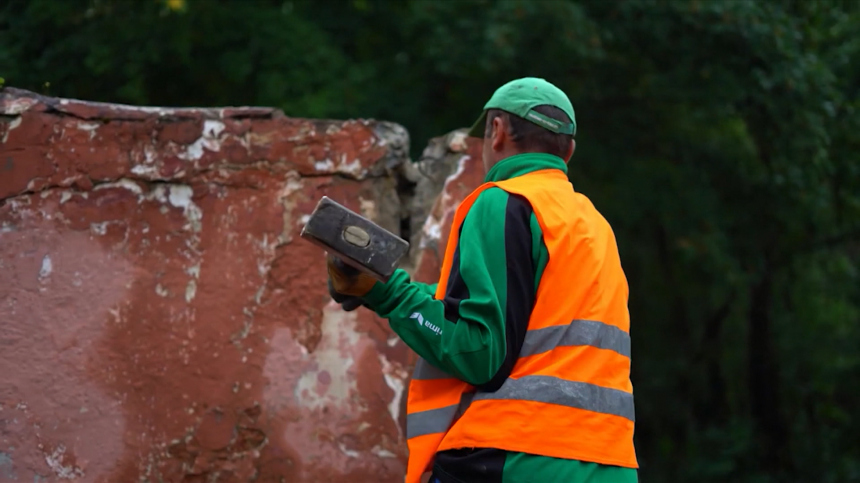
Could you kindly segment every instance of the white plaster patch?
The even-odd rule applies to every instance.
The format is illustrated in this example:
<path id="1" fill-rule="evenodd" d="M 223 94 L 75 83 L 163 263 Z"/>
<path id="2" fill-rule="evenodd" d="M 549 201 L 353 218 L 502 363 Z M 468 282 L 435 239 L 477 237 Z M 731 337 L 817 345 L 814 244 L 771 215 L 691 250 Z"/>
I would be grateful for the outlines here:
<path id="1" fill-rule="evenodd" d="M 191 230 L 195 233 L 199 233 L 201 228 L 202 212 L 196 204 L 192 201 L 193 192 L 192 188 L 186 185 L 170 185 L 168 200 L 172 206 L 182 208 L 185 216 L 189 223 Z"/>
<path id="2" fill-rule="evenodd" d="M 142 176 L 153 176 L 158 174 L 158 170 L 155 166 L 142 164 L 137 164 L 131 168 L 131 173 Z"/>
<path id="3" fill-rule="evenodd" d="M 283 207 L 283 224 L 282 233 L 278 236 L 277 244 L 284 244 L 293 241 L 291 236 L 293 221 L 292 216 L 292 212 L 296 204 L 294 200 L 290 199 L 294 193 L 301 191 L 303 188 L 303 184 L 299 175 L 295 172 L 290 172 L 287 176 L 286 182 L 282 189 L 278 192 L 278 199 L 281 203 Z"/>
<path id="4" fill-rule="evenodd" d="M 192 279 L 188 283 L 186 287 L 185 296 L 186 302 L 191 302 L 194 298 L 196 294 L 196 281 Z"/>
<path id="5" fill-rule="evenodd" d="M 358 159 L 354 159 L 348 162 L 346 153 L 343 153 L 337 167 L 338 172 L 346 173 L 354 175 L 356 177 L 360 177 L 364 172 L 361 165 L 360 161 Z"/>
<path id="6" fill-rule="evenodd" d="M 0 114 L 11 116 L 19 115 L 38 103 L 37 99 L 29 98 L 17 98 L 5 104 L 4 109 L 0 110 Z"/>
<path id="7" fill-rule="evenodd" d="M 314 163 L 314 167 L 317 171 L 321 171 L 328 172 L 333 171 L 335 167 L 334 163 L 329 159 L 322 161 L 317 161 Z"/>
<path id="8" fill-rule="evenodd" d="M 136 164 L 131 168 L 131 172 L 136 175 L 154 178 L 158 177 L 159 174 L 158 169 L 154 164 L 156 158 L 156 154 L 153 147 L 149 145 L 145 145 L 143 149 L 144 159 L 143 164 Z"/>
<path id="9" fill-rule="evenodd" d="M 96 134 L 96 130 L 100 127 L 100 124 L 96 123 L 78 122 L 76 126 L 79 130 L 85 131 L 89 132 L 89 139 L 93 140 Z"/>
<path id="10" fill-rule="evenodd" d="M 367 218 L 372 220 L 377 217 L 376 203 L 371 199 L 365 199 L 359 196 L 360 207 L 360 211 L 363 216 Z"/>
<path id="11" fill-rule="evenodd" d="M 225 128 L 224 123 L 214 120 L 206 120 L 204 122 L 203 135 L 214 138 L 218 138 Z"/>
<path id="12" fill-rule="evenodd" d="M 467 163 L 472 157 L 465 155 L 458 160 L 457 170 L 451 175 L 447 177 L 442 190 L 442 201 L 445 205 L 450 201 L 451 195 L 448 188 L 451 183 L 458 178 L 465 172 Z"/>
<path id="13" fill-rule="evenodd" d="M 371 449 L 371 453 L 381 458 L 394 458 L 397 456 L 390 451 L 382 448 L 377 445 Z"/>
<path id="14" fill-rule="evenodd" d="M 159 284 L 157 284 L 155 288 L 155 290 L 156 294 L 162 297 L 166 297 L 170 294 L 169 293 L 164 287 Z"/>
<path id="15" fill-rule="evenodd" d="M 111 188 L 122 188 L 131 191 L 139 196 L 143 194 L 141 187 L 137 183 L 132 180 L 126 178 L 122 178 L 115 182 L 111 183 L 107 183 L 98 185 L 93 188 L 94 191 Z"/>
<path id="16" fill-rule="evenodd" d="M 46 254 L 42 260 L 41 266 L 39 274 L 39 278 L 44 278 L 50 275 L 53 270 L 53 265 L 50 256 Z"/>
<path id="17" fill-rule="evenodd" d="M 378 354 L 382 366 L 382 370 L 385 382 L 394 393 L 394 396 L 388 405 L 389 412 L 392 416 L 392 420 L 399 426 L 398 420 L 400 405 L 405 386 L 404 382 L 408 376 L 404 370 L 396 367 L 382 354 Z"/>
<path id="18" fill-rule="evenodd" d="M 22 122 L 21 117 L 17 117 L 11 121 L 8 125 L 7 129 L 3 136 L 2 143 L 5 143 L 7 140 L 10 132 L 20 126 Z"/>
<path id="19" fill-rule="evenodd" d="M 59 444 L 50 455 L 45 454 L 45 460 L 47 464 L 58 477 L 64 479 L 74 479 L 85 476 L 85 475 L 82 469 L 76 466 L 72 465 L 67 466 L 63 464 L 65 453 L 65 445 Z"/>
<path id="20" fill-rule="evenodd" d="M 158 185 L 145 197 L 150 200 L 154 200 L 153 199 L 162 203 L 167 203 L 167 198 L 166 191 L 167 191 L 164 185 Z"/>
<path id="21" fill-rule="evenodd" d="M 351 458 L 358 458 L 360 455 L 360 453 L 356 451 L 348 449 L 342 442 L 338 442 L 338 447 L 342 453 Z"/>
<path id="22" fill-rule="evenodd" d="M 344 312 L 335 304 L 329 304 L 324 307 L 321 328 L 322 335 L 320 341 L 313 354 L 316 367 L 303 373 L 296 384 L 295 396 L 300 406 L 313 410 L 322 408 L 329 404 L 341 405 L 347 402 L 351 394 L 357 392 L 357 384 L 351 369 L 354 364 L 352 354 L 346 352 L 345 348 L 354 347 L 361 337 L 355 330 L 355 314 L 351 312 Z M 319 373 L 328 372 L 330 382 L 321 394 L 317 392 Z"/>
<path id="23" fill-rule="evenodd" d="M 196 279 L 199 279 L 201 263 L 199 262 L 196 264 L 191 266 L 186 269 L 186 273 Z"/>
<path id="24" fill-rule="evenodd" d="M 220 143 L 218 138 L 223 131 L 225 126 L 222 122 L 214 120 L 205 120 L 201 137 L 188 146 L 185 152 L 177 155 L 180 159 L 191 160 L 199 160 L 204 155 L 204 148 L 210 151 L 220 151 Z"/>
<path id="25" fill-rule="evenodd" d="M 429 241 L 437 241 L 441 239 L 442 233 L 441 220 L 437 219 L 433 217 L 428 217 L 423 226 L 422 231 L 425 237 Z"/>
<path id="26" fill-rule="evenodd" d="M 448 145 L 449 149 L 453 152 L 464 152 L 467 148 L 466 138 L 467 138 L 466 132 L 462 131 L 458 131 L 453 134 L 450 139 Z"/>

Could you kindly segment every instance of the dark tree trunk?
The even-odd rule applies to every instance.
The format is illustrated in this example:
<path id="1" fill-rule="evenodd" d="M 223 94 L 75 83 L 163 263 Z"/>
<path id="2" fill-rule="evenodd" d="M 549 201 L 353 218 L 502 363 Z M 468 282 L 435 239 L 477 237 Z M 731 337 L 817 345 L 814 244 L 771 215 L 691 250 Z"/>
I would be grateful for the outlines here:
<path id="1" fill-rule="evenodd" d="M 779 401 L 779 378 L 773 345 L 771 304 L 772 300 L 773 284 L 771 272 L 767 269 L 761 280 L 752 287 L 749 317 L 749 390 L 752 415 L 758 434 L 765 465 L 771 468 L 786 469 L 785 464 L 791 463 L 786 456 L 787 433 L 781 413 Z"/>

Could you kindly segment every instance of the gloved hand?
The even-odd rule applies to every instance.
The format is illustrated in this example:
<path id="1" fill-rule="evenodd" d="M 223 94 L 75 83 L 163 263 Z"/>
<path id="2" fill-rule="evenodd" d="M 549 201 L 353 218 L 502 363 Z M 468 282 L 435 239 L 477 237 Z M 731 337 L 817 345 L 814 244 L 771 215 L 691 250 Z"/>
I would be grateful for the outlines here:
<path id="1" fill-rule="evenodd" d="M 328 288 L 331 298 L 337 303 L 341 305 L 342 309 L 347 312 L 350 312 L 364 305 L 363 300 L 359 297 L 341 294 L 334 289 L 331 279 L 328 279 Z"/>
<path id="2" fill-rule="evenodd" d="M 362 272 L 355 268 L 345 264 L 343 261 L 330 254 L 327 257 L 327 267 L 329 278 L 330 290 L 332 289 L 339 294 L 357 297 L 362 297 L 368 293 L 373 287 L 377 281 L 375 278 Z"/>

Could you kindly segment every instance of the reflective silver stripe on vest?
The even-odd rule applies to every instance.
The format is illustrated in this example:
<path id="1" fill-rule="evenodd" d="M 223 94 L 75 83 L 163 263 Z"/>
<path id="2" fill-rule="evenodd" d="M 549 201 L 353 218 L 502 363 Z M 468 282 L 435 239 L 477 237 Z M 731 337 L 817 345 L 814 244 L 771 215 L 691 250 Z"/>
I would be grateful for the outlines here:
<path id="1" fill-rule="evenodd" d="M 631 357 L 631 347 L 630 338 L 628 333 L 614 326 L 595 321 L 583 320 L 574 320 L 569 324 L 542 328 L 527 331 L 520 354 L 521 357 L 534 355 L 546 352 L 561 346 L 578 346 L 585 345 L 612 350 L 626 357 Z"/>
<path id="2" fill-rule="evenodd" d="M 453 377 L 432 365 L 422 358 L 419 357 L 418 361 L 417 361 L 413 371 L 412 379 L 417 380 L 449 379 L 449 378 Z"/>
<path id="3" fill-rule="evenodd" d="M 549 403 L 623 417 L 635 422 L 634 398 L 631 393 L 582 382 L 569 381 L 551 376 L 533 375 L 516 379 L 508 378 L 497 391 L 491 393 L 483 392 L 475 394 L 474 400 L 519 400 Z"/>
<path id="4" fill-rule="evenodd" d="M 471 403 L 475 394 L 473 390 L 461 394 L 459 403 L 441 408 L 419 412 L 407 415 L 407 438 L 411 438 L 428 434 L 439 433 L 446 432 L 460 416 L 464 413 Z"/>
<path id="5" fill-rule="evenodd" d="M 452 405 L 441 408 L 414 413 L 407 415 L 407 439 L 428 434 L 446 432 L 474 400 L 518 400 L 548 403 L 622 417 L 635 422 L 634 398 L 631 393 L 582 382 L 567 381 L 556 377 L 535 375 L 522 377 L 518 379 L 507 379 L 500 389 L 495 392 L 464 393 L 460 404 Z"/>
<path id="6" fill-rule="evenodd" d="M 412 438 L 429 434 L 446 432 L 457 415 L 459 404 L 455 404 L 446 407 L 409 414 L 407 416 L 406 426 L 407 438 Z"/>

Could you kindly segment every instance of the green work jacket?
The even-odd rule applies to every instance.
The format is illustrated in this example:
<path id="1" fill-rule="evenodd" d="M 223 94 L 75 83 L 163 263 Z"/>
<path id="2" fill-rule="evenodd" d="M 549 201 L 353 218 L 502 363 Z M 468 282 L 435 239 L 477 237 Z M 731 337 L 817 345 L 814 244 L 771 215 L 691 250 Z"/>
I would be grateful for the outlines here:
<path id="1" fill-rule="evenodd" d="M 548 253 L 538 221 L 528 201 L 520 196 L 510 194 L 494 186 L 480 194 L 464 220 L 450 273 L 447 293 L 441 301 L 434 298 L 436 286 L 412 281 L 404 270 L 398 269 L 387 283 L 378 282 L 364 298 L 366 306 L 388 321 L 392 328 L 408 346 L 429 363 L 485 392 L 496 390 L 511 372 L 524 339 L 539 283 L 548 260 Z M 635 469 L 485 448 L 464 449 L 437 452 L 433 473 L 445 483 L 474 482 L 497 483 L 635 483 L 638 477 Z M 563 159 L 548 154 L 526 153 L 500 160 L 486 175 L 485 181 L 500 181 L 543 169 L 558 169 L 568 173 Z M 438 321 L 439 326 L 419 325 L 409 316 L 417 311 L 429 320 Z"/>

